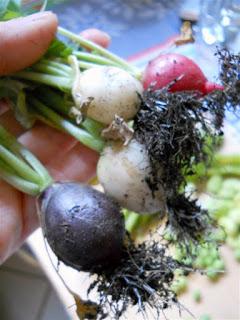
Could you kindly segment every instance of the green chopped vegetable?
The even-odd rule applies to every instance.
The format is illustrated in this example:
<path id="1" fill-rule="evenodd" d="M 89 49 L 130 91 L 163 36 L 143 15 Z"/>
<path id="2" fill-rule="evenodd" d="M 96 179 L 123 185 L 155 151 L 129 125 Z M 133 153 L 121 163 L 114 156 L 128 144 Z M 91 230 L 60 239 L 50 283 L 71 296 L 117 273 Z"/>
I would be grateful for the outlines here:
<path id="1" fill-rule="evenodd" d="M 223 180 L 223 178 L 219 175 L 215 175 L 213 176 L 208 180 L 207 185 L 206 187 L 209 192 L 215 193 L 219 192 L 222 186 Z"/>
<path id="2" fill-rule="evenodd" d="M 56 38 L 57 39 L 54 39 L 47 51 L 45 55 L 45 57 L 49 58 L 50 57 L 60 57 L 65 58 L 72 54 L 73 50 L 70 46 Z"/>
<path id="3" fill-rule="evenodd" d="M 193 297 L 194 301 L 198 303 L 201 302 L 202 298 L 200 290 L 199 291 L 198 289 L 193 292 Z"/>
<path id="4" fill-rule="evenodd" d="M 205 314 L 206 315 L 202 315 L 199 319 L 200 320 L 211 320 L 211 317 L 209 315 Z"/>
<path id="5" fill-rule="evenodd" d="M 240 248 L 239 248 L 235 250 L 234 251 L 234 255 L 237 261 L 240 262 Z"/>
<path id="6" fill-rule="evenodd" d="M 177 295 L 181 294 L 187 290 L 187 285 L 188 281 L 186 276 L 177 276 L 177 277 L 174 281 L 171 288 L 172 288 L 172 289 Z"/>

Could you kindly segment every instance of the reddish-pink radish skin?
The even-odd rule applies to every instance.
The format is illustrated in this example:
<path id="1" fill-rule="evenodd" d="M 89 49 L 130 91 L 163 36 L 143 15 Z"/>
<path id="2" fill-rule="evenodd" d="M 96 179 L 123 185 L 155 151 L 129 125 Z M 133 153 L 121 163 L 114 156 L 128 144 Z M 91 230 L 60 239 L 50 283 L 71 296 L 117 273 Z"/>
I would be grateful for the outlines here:
<path id="1" fill-rule="evenodd" d="M 182 91 L 186 91 L 191 90 L 198 91 L 203 94 L 207 94 L 214 90 L 221 90 L 224 88 L 216 83 L 209 82 L 201 70 L 195 62 L 187 57 L 180 54 L 173 53 L 169 54 L 164 54 L 160 55 L 156 58 L 149 62 L 143 74 L 143 85 L 145 89 L 152 85 L 154 90 L 163 88 L 168 85 L 172 82 L 178 79 L 171 87 L 170 90 L 171 92 Z"/>
<path id="2" fill-rule="evenodd" d="M 224 86 L 221 85 L 213 82 L 207 81 L 206 80 L 205 87 L 205 94 L 207 94 L 213 91 L 218 90 L 224 90 Z"/>
<path id="3" fill-rule="evenodd" d="M 0 22 L 0 75 L 6 75 L 20 70 L 31 65 L 41 58 L 41 57 L 47 50 L 56 33 L 58 22 L 56 15 L 50 12 L 41 12 L 26 17 L 14 19 L 6 22 Z"/>

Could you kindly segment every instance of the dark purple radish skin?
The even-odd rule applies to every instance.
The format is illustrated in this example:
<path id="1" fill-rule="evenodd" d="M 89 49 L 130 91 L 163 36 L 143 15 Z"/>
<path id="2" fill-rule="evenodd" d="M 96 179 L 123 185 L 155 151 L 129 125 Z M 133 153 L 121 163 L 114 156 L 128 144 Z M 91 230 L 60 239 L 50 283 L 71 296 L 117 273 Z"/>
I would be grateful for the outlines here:
<path id="1" fill-rule="evenodd" d="M 169 89 L 170 92 L 185 91 L 197 91 L 204 95 L 208 94 L 213 91 L 218 90 L 222 90 L 225 88 L 218 84 L 208 81 L 202 71 L 199 67 L 194 61 L 187 57 L 183 55 L 175 53 L 170 53 L 166 54 L 162 54 L 150 61 L 144 71 L 143 76 L 143 85 L 145 90 L 150 86 L 152 86 L 153 90 L 161 89 L 167 86 L 172 82 L 177 81 Z"/>
<path id="2" fill-rule="evenodd" d="M 115 266 L 120 260 L 122 255 L 125 232 L 124 220 L 118 204 L 104 194 L 84 184 L 69 182 L 64 183 L 55 183 L 46 189 L 39 198 L 39 207 L 43 230 L 45 236 L 52 249 L 59 259 L 67 265 L 81 271 L 91 272 L 110 269 Z"/>

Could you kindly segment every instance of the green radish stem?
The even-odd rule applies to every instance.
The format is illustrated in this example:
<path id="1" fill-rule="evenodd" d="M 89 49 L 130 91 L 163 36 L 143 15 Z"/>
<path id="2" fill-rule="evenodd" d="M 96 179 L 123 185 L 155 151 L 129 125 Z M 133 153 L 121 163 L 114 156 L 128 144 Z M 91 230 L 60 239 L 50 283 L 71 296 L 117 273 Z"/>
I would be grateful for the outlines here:
<path id="1" fill-rule="evenodd" d="M 50 88 L 46 87 L 40 87 L 37 92 L 37 98 L 46 105 L 52 109 L 53 109 L 64 116 L 69 118 L 69 115 L 71 106 L 73 106 L 73 102 L 69 101 L 66 101 L 63 96 Z M 88 118 L 87 118 L 80 123 L 80 127 L 86 129 L 89 133 L 95 137 L 99 138 L 104 127 L 102 124 L 92 119 Z"/>
<path id="2" fill-rule="evenodd" d="M 216 164 L 217 165 L 223 166 L 224 165 L 236 165 L 240 166 L 240 155 L 238 154 L 226 155 L 218 154 L 214 157 L 214 161 Z"/>
<path id="3" fill-rule="evenodd" d="M 240 177 L 240 155 L 236 154 L 229 155 L 219 154 L 218 154 L 214 156 L 214 157 L 212 166 L 206 171 L 207 176 L 219 175 L 228 176 L 235 176 Z"/>
<path id="4" fill-rule="evenodd" d="M 36 157 L 32 155 L 32 153 L 16 140 L 17 139 L 5 130 L 3 126 L 0 125 L 0 133 L 1 143 L 13 153 L 22 158 L 26 162 L 37 172 L 39 176 L 41 176 L 43 181 L 45 181 L 49 179 L 49 175 L 47 171 L 42 165 Z"/>
<path id="5" fill-rule="evenodd" d="M 26 70 L 15 73 L 14 77 L 20 78 L 44 84 L 55 87 L 63 91 L 70 91 L 73 82 L 71 68 L 66 63 L 66 59 L 52 59 L 43 58 L 39 62 L 32 66 L 31 70 Z M 119 67 L 129 72 L 139 80 L 141 77 L 141 72 L 135 67 L 129 64 L 128 62 L 98 45 L 86 39 L 63 28 L 59 27 L 58 29 L 59 33 L 65 36 L 75 42 L 85 47 L 94 51 L 94 53 L 75 51 L 72 53 L 78 60 L 79 67 L 82 69 L 88 69 L 97 65 L 106 65 Z"/>
<path id="6" fill-rule="evenodd" d="M 89 62 L 79 61 L 78 62 L 79 68 L 82 69 L 86 69 L 84 70 L 88 69 L 98 66 L 97 64 Z"/>
<path id="7" fill-rule="evenodd" d="M 49 125 L 50 122 L 54 127 L 60 129 L 58 130 L 64 131 L 71 135 L 79 141 L 90 148 L 99 152 L 103 149 L 104 143 L 102 139 L 100 138 L 94 137 L 89 133 L 73 124 L 69 121 L 65 119 L 49 108 L 34 97 L 30 95 L 28 96 L 30 102 L 31 100 L 32 111 L 37 110 L 37 114 L 36 112 L 35 115 L 37 118 L 39 113 L 42 120 L 46 119 Z"/>
<path id="8" fill-rule="evenodd" d="M 229 176 L 233 176 L 240 177 L 240 166 L 234 165 L 228 164 L 230 165 L 224 165 L 220 167 L 215 167 L 211 168 L 207 171 L 207 175 L 209 176 L 218 175 Z"/>
<path id="9" fill-rule="evenodd" d="M 38 71 L 50 74 L 50 75 L 59 76 L 67 77 L 69 75 L 66 72 L 56 67 L 49 64 L 50 65 L 47 65 L 43 63 L 39 62 L 39 63 L 34 64 L 32 68 L 33 68 L 34 71 Z"/>
<path id="10" fill-rule="evenodd" d="M 98 55 L 96 54 L 86 52 L 82 51 L 74 51 L 72 54 L 76 56 L 78 59 L 80 63 L 82 60 L 87 62 L 91 62 L 95 64 L 106 65 L 119 67 L 118 63 L 116 63 L 109 59 Z"/>
<path id="11" fill-rule="evenodd" d="M 47 106 L 65 116 L 69 116 L 69 114 L 71 106 L 73 106 L 73 102 L 67 100 L 68 96 L 67 97 L 63 96 L 59 91 L 59 93 L 55 90 L 46 86 L 41 87 L 41 86 L 34 92 L 34 96 L 43 103 Z"/>
<path id="12" fill-rule="evenodd" d="M 114 62 L 120 67 L 132 73 L 136 78 L 140 79 L 141 75 L 140 71 L 136 68 L 137 67 L 132 66 L 123 59 L 112 53 L 100 46 L 90 41 L 85 39 L 79 35 L 73 33 L 61 27 L 58 27 L 58 33 L 66 37 L 80 45 L 88 49 L 92 50 L 101 56 L 105 57 Z"/>
<path id="13" fill-rule="evenodd" d="M 28 86 L 24 84 L 20 81 L 8 78 L 0 78 L 0 88 L 4 88 L 9 90 L 16 94 L 20 93 L 18 92 L 20 91 L 27 87 Z"/>
<path id="14" fill-rule="evenodd" d="M 25 193 L 32 195 L 37 195 L 48 186 L 52 183 L 52 180 L 44 166 L 40 163 L 36 157 L 16 140 L 16 138 L 9 133 L 0 124 L 0 139 L 1 143 L 0 148 L 0 177 L 18 189 Z"/>
<path id="15" fill-rule="evenodd" d="M 8 183 L 10 184 L 17 189 L 25 193 L 33 196 L 37 195 L 41 192 L 39 187 L 38 185 L 31 182 L 25 180 L 17 176 L 16 177 L 16 173 L 8 167 L 5 163 L 0 160 L 0 177 Z"/>
<path id="16" fill-rule="evenodd" d="M 27 116 L 27 107 L 25 100 L 25 94 L 20 95 L 19 91 L 31 86 L 34 90 L 34 83 L 28 82 L 31 81 L 55 88 L 66 93 L 71 94 L 75 79 L 73 70 L 69 64 L 68 59 L 60 57 L 52 58 L 43 57 L 38 63 L 29 68 L 11 75 L 18 79 L 27 80 L 26 84 L 19 81 L 5 78 L 6 82 L 2 84 L 6 89 L 9 98 L 13 95 L 14 99 L 19 98 L 24 98 L 16 101 L 22 102 L 23 108 L 19 108 L 18 103 L 14 102 L 16 117 L 25 127 L 31 127 L 33 119 Z M 85 144 L 98 151 L 102 149 L 103 143 L 100 137 L 101 132 L 104 126 L 91 119 L 87 118 L 80 124 L 79 128 L 72 123 L 69 114 L 72 106 L 65 102 L 59 105 L 54 102 L 50 105 L 44 101 L 48 108 L 41 111 L 39 110 L 33 114 L 39 113 L 38 118 L 55 127 L 60 128 L 69 133 Z M 98 45 L 60 27 L 58 32 L 71 40 L 81 45 L 94 51 L 94 53 L 75 51 L 71 54 L 75 57 L 77 68 L 86 69 L 100 65 L 117 66 L 128 71 L 138 78 L 140 78 L 140 74 L 139 70 L 114 54 Z M 55 113 L 51 113 L 50 107 L 68 119 L 68 121 L 65 121 Z M 13 90 L 10 81 L 15 81 Z M 86 129 L 89 133 L 85 133 L 81 128 Z M 38 88 L 33 93 L 35 96 Z M 22 85 L 22 87 L 18 87 L 18 84 Z M 97 141 L 93 141 L 93 136 Z M 51 101 L 50 95 L 47 96 Z M 43 100 L 40 96 L 39 101 Z M 55 96 L 52 100 L 56 100 Z"/>
<path id="17" fill-rule="evenodd" d="M 26 163 L 19 158 L 13 154 L 7 149 L 1 145 L 0 146 L 0 158 L 4 161 L 9 164 L 9 166 L 13 167 L 19 176 L 21 176 L 37 184 L 42 182 L 41 181 L 41 180 L 36 172 L 30 168 L 29 167 Z"/>
<path id="18" fill-rule="evenodd" d="M 104 145 L 104 141 L 100 136 L 101 132 L 104 127 L 103 125 L 93 120 L 88 118 L 83 121 L 79 127 L 73 123 L 69 120 L 69 115 L 71 107 L 75 104 L 73 102 L 64 100 L 62 94 L 59 94 L 47 87 L 42 88 L 37 88 L 34 93 L 38 98 L 37 100 L 34 95 L 28 94 L 27 96 L 32 98 L 28 99 L 29 105 L 33 105 L 35 107 L 30 110 L 33 117 L 37 118 L 43 121 L 49 125 L 68 133 L 74 137 L 79 141 L 85 145 L 99 152 L 101 151 Z M 24 84 L 16 80 L 6 79 L 5 83 L 4 81 L 0 82 L 0 86 L 2 83 L 6 89 L 10 90 L 13 94 L 18 96 L 22 92 L 22 88 L 24 88 Z M 55 111 L 56 111 L 64 116 L 59 115 Z M 66 116 L 68 119 L 64 119 Z"/>
<path id="19" fill-rule="evenodd" d="M 127 212 L 125 215 L 125 227 L 127 231 L 131 234 L 137 227 L 139 223 L 141 216 L 139 214 L 132 212 Z"/>
<path id="20" fill-rule="evenodd" d="M 25 71 L 21 71 L 14 74 L 14 77 L 19 78 L 26 80 L 35 81 L 39 83 L 45 84 L 59 89 L 65 92 L 69 92 L 71 90 L 73 79 L 70 77 L 56 76 L 47 74 L 43 74 L 39 72 Z"/>
<path id="21" fill-rule="evenodd" d="M 82 127 L 84 128 L 91 134 L 96 138 L 100 138 L 98 137 L 101 136 L 101 133 L 104 127 L 101 123 L 99 123 L 96 121 L 90 118 L 86 118 L 81 124 Z"/>
<path id="22" fill-rule="evenodd" d="M 71 71 L 71 67 L 68 66 L 70 65 L 65 64 L 65 62 L 61 59 L 50 59 L 42 58 L 40 61 L 40 63 L 51 66 L 58 69 L 58 70 L 62 70 L 60 71 L 67 73 L 65 74 L 69 74 Z"/>

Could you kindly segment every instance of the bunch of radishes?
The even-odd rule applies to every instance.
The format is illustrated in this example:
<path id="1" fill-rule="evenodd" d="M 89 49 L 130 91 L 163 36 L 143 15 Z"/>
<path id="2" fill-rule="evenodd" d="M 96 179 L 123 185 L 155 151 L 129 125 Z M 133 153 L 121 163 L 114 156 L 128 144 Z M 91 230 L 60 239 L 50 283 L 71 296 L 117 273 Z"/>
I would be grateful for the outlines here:
<path id="1" fill-rule="evenodd" d="M 99 160 L 97 170 L 98 179 L 104 188 L 105 193 L 115 199 L 123 207 L 138 213 L 154 213 L 161 212 L 165 207 L 165 197 L 163 188 L 159 184 L 157 192 L 152 192 L 147 181 L 151 171 L 151 166 L 145 145 L 140 144 L 134 137 L 125 147 L 123 144 L 111 142 L 104 149 Z M 208 81 L 201 70 L 195 62 L 185 56 L 178 54 L 163 54 L 149 62 L 143 74 L 142 82 L 144 89 L 152 88 L 152 90 L 157 90 L 169 86 L 169 91 L 173 92 L 180 91 L 192 91 L 196 92 L 201 96 L 209 93 L 214 90 L 222 89 L 224 87 Z M 130 113 L 134 115 L 137 111 L 135 100 L 131 103 L 127 103 L 128 106 L 132 105 L 133 109 Z M 111 120 L 119 112 L 115 109 L 113 109 Z M 127 121 L 130 118 L 124 116 L 121 112 L 122 117 Z M 135 90 L 133 85 L 127 88 Z M 134 83 L 138 80 L 133 79 Z M 140 88 L 140 82 L 137 87 Z M 99 117 L 97 120 L 102 121 Z M 121 92 L 121 85 L 119 89 Z M 140 94 L 141 90 L 137 92 Z"/>
<path id="2" fill-rule="evenodd" d="M 105 195 L 91 189 L 90 187 L 77 186 L 76 184 L 56 184 L 45 192 L 41 200 L 41 209 L 43 213 L 43 224 L 45 228 L 45 234 L 54 251 L 61 260 L 79 270 L 93 270 L 111 265 L 121 258 L 121 250 L 124 240 L 124 226 L 119 207 L 126 208 L 140 214 L 164 213 L 166 209 L 166 197 L 164 188 L 159 184 L 153 193 L 147 180 L 151 173 L 151 165 L 146 146 L 138 142 L 133 133 L 132 138 L 125 144 L 121 139 L 106 141 L 106 145 L 102 151 L 97 166 L 97 177 L 104 190 Z M 79 74 L 73 92 L 74 97 L 82 113 L 106 126 L 111 126 L 116 116 L 120 116 L 124 123 L 133 120 L 140 107 L 143 90 L 151 87 L 155 90 L 168 86 L 170 91 L 193 90 L 200 96 L 222 87 L 216 84 L 208 82 L 201 70 L 193 61 L 186 57 L 178 54 L 164 54 L 149 63 L 143 74 L 143 84 L 133 76 L 126 71 L 114 66 L 100 66 L 91 68 Z M 77 250 L 77 243 L 81 243 L 80 250 Z M 62 238 L 64 243 L 58 240 Z M 87 254 L 92 251 L 92 255 Z"/>
<path id="3" fill-rule="evenodd" d="M 185 229 L 179 228 L 180 232 L 192 227 L 188 207 L 193 206 L 192 212 L 196 217 L 195 224 L 200 225 L 197 235 L 202 232 L 201 226 L 193 203 L 184 198 L 182 202 L 172 194 L 178 193 L 181 182 L 172 187 L 174 176 L 167 188 L 158 178 L 169 172 L 163 165 L 163 160 L 155 168 L 149 154 L 149 150 L 144 142 L 140 142 L 133 129 L 138 121 L 139 111 L 148 119 L 143 104 L 148 105 L 148 100 L 144 98 L 144 91 L 151 92 L 160 89 L 165 93 L 180 91 L 192 91 L 197 98 L 216 90 L 223 90 L 222 86 L 208 81 L 198 66 L 187 57 L 177 54 L 162 54 L 150 62 L 141 76 L 135 67 L 103 48 L 65 29 L 59 27 L 58 32 L 80 46 L 80 50 L 73 50 L 65 44 L 60 43 L 70 54 L 64 55 L 56 49 L 59 45 L 59 40 L 55 39 L 53 45 L 54 55 L 49 58 L 48 54 L 29 68 L 0 79 L 0 89 L 11 101 L 16 116 L 22 124 L 31 126 L 36 118 L 68 133 L 89 147 L 101 153 L 97 167 L 97 177 L 105 192 L 100 192 L 88 185 L 70 182 L 53 182 L 43 165 L 0 125 L 0 177 L 22 191 L 38 197 L 37 204 L 44 234 L 48 242 L 60 261 L 78 270 L 98 273 L 103 280 L 105 275 L 111 274 L 120 281 L 112 291 L 121 291 L 117 298 L 122 300 L 122 290 L 132 304 L 139 304 L 139 310 L 143 308 L 141 295 L 144 303 L 152 299 L 166 297 L 160 292 L 169 289 L 161 286 L 160 282 L 169 284 L 173 280 L 166 265 L 165 276 L 162 267 L 162 262 L 156 264 L 160 252 L 164 255 L 161 249 L 155 250 L 155 258 L 150 257 L 146 260 L 147 252 L 157 247 L 153 244 L 136 247 L 127 237 L 122 208 L 141 214 L 150 214 L 159 213 L 162 217 L 167 209 L 173 209 L 171 219 L 176 221 L 177 226 L 181 217 L 185 215 Z M 139 279 L 123 273 L 130 259 L 137 268 Z M 144 135 L 151 138 L 155 133 L 145 126 Z M 163 113 L 163 125 L 171 127 L 172 123 L 165 123 L 165 113 Z M 169 200 L 175 200 L 175 207 L 171 205 Z M 194 157 L 191 147 L 189 158 Z M 127 308 L 121 301 L 122 311 Z M 163 109 L 169 111 L 170 107 L 165 105 Z M 185 121 L 188 116 L 181 111 Z M 172 273 L 172 263 L 170 258 L 169 265 Z M 205 112 L 206 108 L 199 108 L 200 112 Z M 181 127 L 176 133 L 178 140 Z M 93 52 L 87 52 L 81 49 L 86 48 Z M 190 136 L 188 147 L 193 142 Z M 174 99 L 174 107 L 179 106 Z M 114 296 L 109 301 L 114 304 Z M 201 152 L 202 143 L 197 151 Z M 114 282 L 110 282 L 108 286 L 112 286 Z M 192 128 L 197 124 L 193 121 Z M 177 166 L 173 163 L 172 168 Z"/>
<path id="4" fill-rule="evenodd" d="M 221 87 L 209 82 L 196 64 L 186 57 L 178 54 L 165 54 L 161 55 L 149 63 L 142 76 L 142 83 L 138 78 L 138 72 L 124 61 L 104 49 L 81 38 L 77 35 L 60 28 L 60 32 L 74 41 L 78 41 L 97 51 L 99 56 L 79 52 L 71 54 L 66 60 L 60 58 L 39 61 L 37 68 L 41 63 L 45 72 L 54 72 L 54 74 L 41 74 L 33 65 L 32 69 L 13 74 L 14 81 L 10 82 L 6 79 L 2 81 L 2 86 L 18 85 L 20 81 L 28 80 L 27 85 L 31 81 L 40 85 L 46 85 L 57 88 L 58 92 L 45 93 L 45 87 L 41 88 L 39 95 L 37 86 L 23 93 L 27 96 L 26 100 L 32 107 L 32 115 L 39 113 L 42 119 L 46 118 L 49 124 L 52 120 L 55 127 L 63 129 L 75 136 L 83 135 L 87 144 L 96 134 L 90 136 L 72 122 L 64 122 L 63 116 L 68 116 L 68 108 L 73 104 L 71 111 L 77 115 L 81 125 L 81 120 L 85 118 L 96 121 L 104 128 L 106 140 L 97 167 L 97 177 L 106 195 L 91 191 L 90 187 L 76 186 L 76 184 L 54 184 L 47 189 L 40 198 L 40 207 L 45 234 L 54 251 L 62 261 L 78 269 L 90 270 L 99 265 L 105 266 L 107 262 L 111 263 L 110 257 L 120 257 L 119 251 L 124 239 L 124 226 L 119 206 L 140 213 L 160 213 L 166 210 L 166 197 L 164 188 L 159 184 L 153 193 L 148 180 L 152 169 L 146 146 L 139 142 L 136 138 L 129 122 L 133 120 L 141 105 L 143 91 L 150 87 L 153 91 L 167 86 L 170 91 L 193 90 L 203 95 Z M 109 65 L 87 65 L 87 71 L 79 67 L 79 56 L 97 61 L 105 62 Z M 70 100 L 62 106 L 58 94 L 62 89 Z M 55 104 L 51 111 L 40 99 L 45 95 L 50 102 Z M 97 251 L 88 260 L 87 256 L 89 251 Z M 132 134 L 125 139 L 126 130 Z M 99 247 L 96 243 L 101 243 L 101 250 L 93 250 Z M 99 150 L 103 145 L 98 146 L 94 149 Z M 60 116 L 54 112 L 59 109 Z M 76 243 L 81 243 L 80 248 Z"/>

